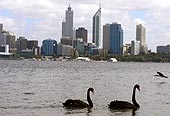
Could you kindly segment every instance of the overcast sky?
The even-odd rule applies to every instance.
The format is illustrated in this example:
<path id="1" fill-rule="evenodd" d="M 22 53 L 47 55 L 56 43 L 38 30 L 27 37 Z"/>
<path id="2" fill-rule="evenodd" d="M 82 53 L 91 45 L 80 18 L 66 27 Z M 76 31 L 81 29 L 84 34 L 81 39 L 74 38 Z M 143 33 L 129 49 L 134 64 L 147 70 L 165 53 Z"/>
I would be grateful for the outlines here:
<path id="1" fill-rule="evenodd" d="M 91 42 L 92 34 L 92 18 L 95 13 L 99 7 L 99 0 L 1 0 L 0 5 L 0 23 L 3 23 L 4 29 L 15 33 L 17 39 L 20 36 L 25 36 L 29 40 L 38 40 L 40 45 L 42 44 L 42 40 L 49 38 L 57 39 L 57 42 L 60 42 L 62 26 L 61 25 L 65 17 L 65 11 L 68 7 L 70 2 L 72 8 L 74 12 L 74 26 L 77 30 L 78 27 L 85 27 L 88 31 L 88 41 Z M 117 22 L 121 24 L 124 31 L 124 44 L 129 44 L 133 40 L 135 40 L 136 36 L 136 25 L 140 23 L 146 27 L 146 41 L 149 49 L 152 49 L 152 51 L 156 51 L 156 46 L 161 45 L 165 45 L 170 44 L 170 0 L 101 0 L 102 14 L 102 26 L 107 23 Z"/>

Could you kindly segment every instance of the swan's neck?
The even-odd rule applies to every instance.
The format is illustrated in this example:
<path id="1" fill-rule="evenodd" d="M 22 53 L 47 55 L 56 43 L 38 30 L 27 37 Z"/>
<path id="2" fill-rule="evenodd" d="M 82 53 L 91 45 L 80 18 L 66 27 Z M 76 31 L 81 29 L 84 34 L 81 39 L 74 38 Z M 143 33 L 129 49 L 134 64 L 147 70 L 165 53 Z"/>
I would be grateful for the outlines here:
<path id="1" fill-rule="evenodd" d="M 132 100 L 133 103 L 135 105 L 133 106 L 140 107 L 135 98 L 136 88 L 137 87 L 134 87 L 133 91 Z"/>
<path id="2" fill-rule="evenodd" d="M 93 107 L 93 104 L 90 97 L 90 91 L 88 89 L 87 94 L 87 100 L 89 104 L 90 107 Z"/>

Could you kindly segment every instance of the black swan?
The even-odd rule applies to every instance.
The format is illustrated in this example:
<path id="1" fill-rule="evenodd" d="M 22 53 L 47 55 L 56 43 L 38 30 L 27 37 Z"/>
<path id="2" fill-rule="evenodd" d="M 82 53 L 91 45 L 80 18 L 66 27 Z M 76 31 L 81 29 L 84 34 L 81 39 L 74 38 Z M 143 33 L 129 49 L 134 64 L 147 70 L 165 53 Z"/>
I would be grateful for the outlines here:
<path id="1" fill-rule="evenodd" d="M 160 72 L 157 72 L 158 75 L 154 75 L 157 76 L 164 77 L 165 78 L 169 78 Z"/>
<path id="2" fill-rule="evenodd" d="M 70 108 L 83 108 L 88 107 L 92 108 L 93 106 L 93 104 L 90 97 L 90 90 L 94 95 L 94 89 L 93 88 L 89 88 L 87 91 L 87 100 L 89 104 L 86 103 L 80 100 L 75 100 L 69 99 L 64 102 L 66 103 L 63 103 L 64 106 Z"/>
<path id="3" fill-rule="evenodd" d="M 140 86 L 137 84 L 136 84 L 133 89 L 132 99 L 132 103 L 130 103 L 126 101 L 121 101 L 115 100 L 117 101 L 111 101 L 109 105 L 108 104 L 109 108 L 116 109 L 136 109 L 140 107 L 140 106 L 136 101 L 135 97 L 136 87 L 140 92 Z"/>

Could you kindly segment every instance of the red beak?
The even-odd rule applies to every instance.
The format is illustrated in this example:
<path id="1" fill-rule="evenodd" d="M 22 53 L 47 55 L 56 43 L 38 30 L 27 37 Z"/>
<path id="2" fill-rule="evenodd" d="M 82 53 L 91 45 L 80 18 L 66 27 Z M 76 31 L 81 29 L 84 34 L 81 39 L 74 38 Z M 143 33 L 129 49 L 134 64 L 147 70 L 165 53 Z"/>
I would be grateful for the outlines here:
<path id="1" fill-rule="evenodd" d="M 140 92 L 140 87 L 138 89 Z"/>
<path id="2" fill-rule="evenodd" d="M 94 91 L 91 92 L 94 94 Z"/>

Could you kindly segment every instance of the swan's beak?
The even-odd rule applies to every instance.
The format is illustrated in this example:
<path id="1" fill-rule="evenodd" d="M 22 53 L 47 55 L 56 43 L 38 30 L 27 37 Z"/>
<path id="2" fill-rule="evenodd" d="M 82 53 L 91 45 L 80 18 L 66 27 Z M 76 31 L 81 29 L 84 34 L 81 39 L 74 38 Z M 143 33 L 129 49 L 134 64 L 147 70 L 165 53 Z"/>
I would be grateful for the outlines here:
<path id="1" fill-rule="evenodd" d="M 140 92 L 140 87 L 138 89 Z"/>
<path id="2" fill-rule="evenodd" d="M 94 94 L 94 91 L 91 92 Z"/>

